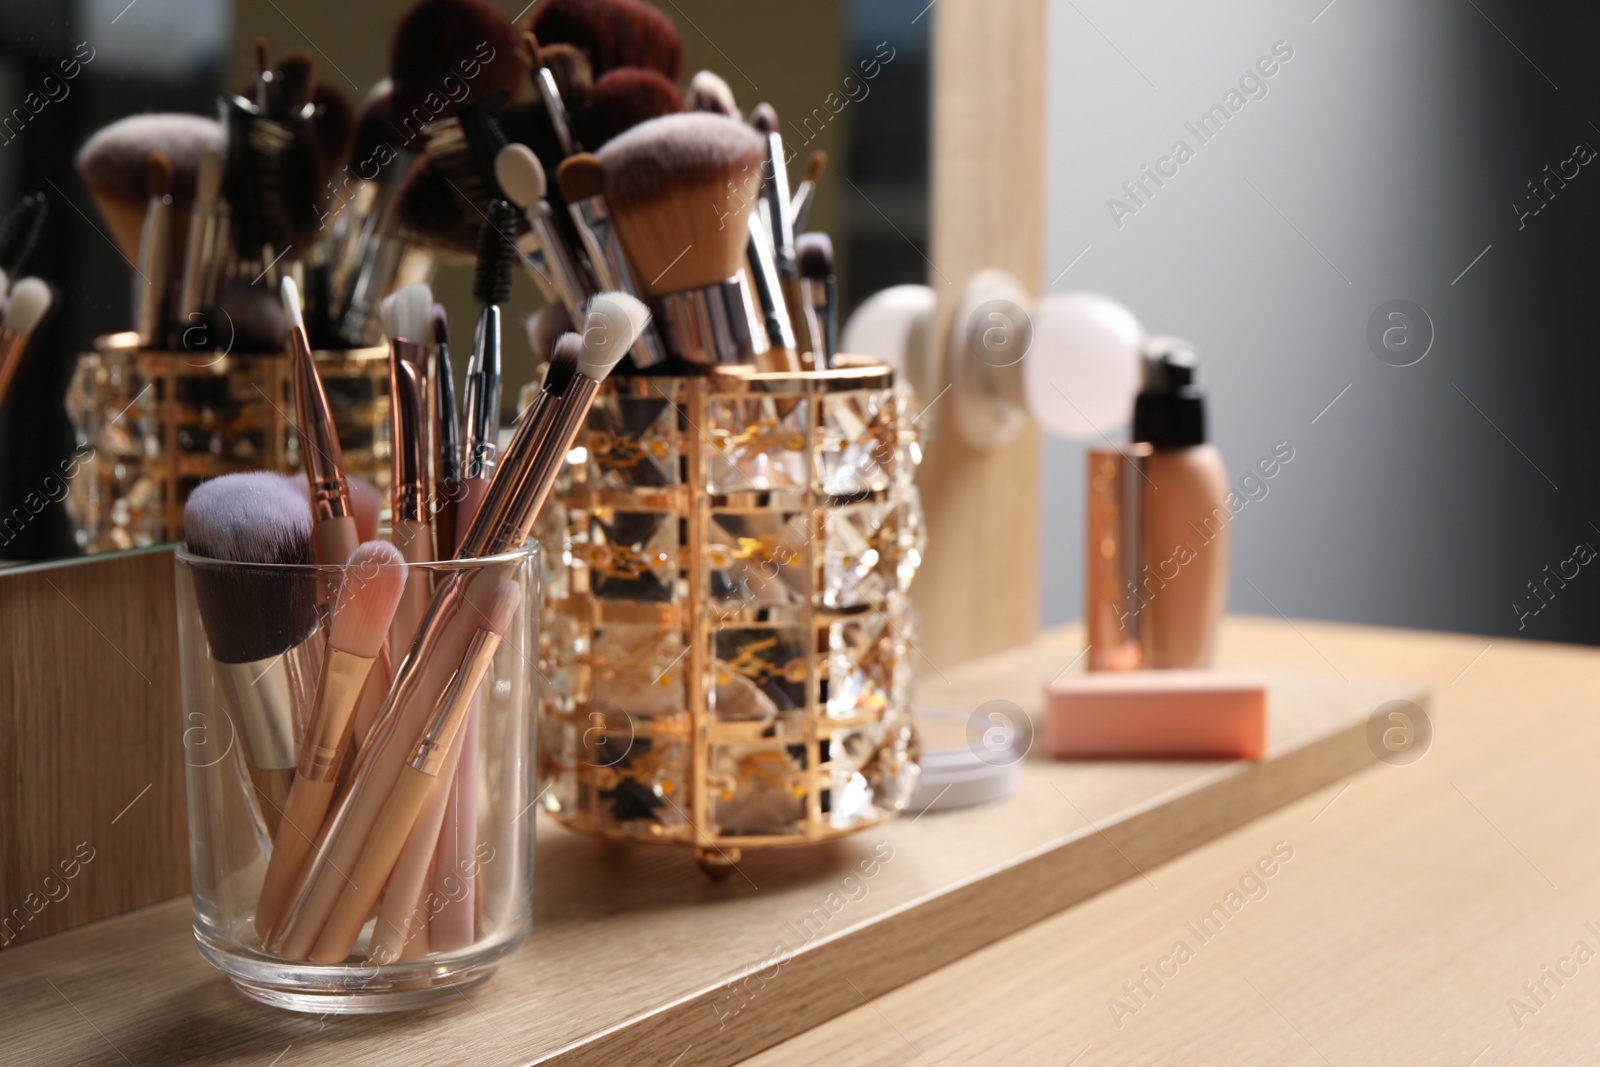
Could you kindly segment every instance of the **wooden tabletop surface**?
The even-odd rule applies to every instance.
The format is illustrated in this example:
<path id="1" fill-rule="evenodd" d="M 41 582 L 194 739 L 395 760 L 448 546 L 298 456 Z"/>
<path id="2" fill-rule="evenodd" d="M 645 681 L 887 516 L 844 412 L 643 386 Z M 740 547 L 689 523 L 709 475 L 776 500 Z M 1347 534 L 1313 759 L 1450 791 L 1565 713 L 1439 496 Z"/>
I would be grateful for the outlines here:
<path id="1" fill-rule="evenodd" d="M 871 1001 L 747 1061 L 752 1066 L 826 1062 L 830 1067 L 986 1063 L 1098 1066 L 1108 1064 L 1427 1064 L 1473 1066 L 1600 1063 L 1600 707 L 1600 649 L 1303 623 L 1282 630 L 1230 627 L 1225 659 L 1252 643 L 1252 654 L 1309 670 L 1413 678 L 1433 685 L 1432 743 L 1420 759 L 1406 765 L 1381 765 L 1272 813 L 1127 882 Z M 1225 917 L 1199 923 L 1219 903 Z"/>

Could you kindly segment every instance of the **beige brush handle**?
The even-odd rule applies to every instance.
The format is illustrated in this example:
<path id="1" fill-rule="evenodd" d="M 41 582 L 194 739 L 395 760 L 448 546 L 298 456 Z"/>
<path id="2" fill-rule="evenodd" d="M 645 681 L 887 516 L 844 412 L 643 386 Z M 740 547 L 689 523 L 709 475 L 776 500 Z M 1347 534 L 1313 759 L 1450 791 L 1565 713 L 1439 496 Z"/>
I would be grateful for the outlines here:
<path id="1" fill-rule="evenodd" d="M 292 769 L 274 770 L 256 768 L 246 765 L 253 784 L 260 812 L 269 834 L 276 834 L 280 828 L 283 810 L 288 800 L 294 773 Z"/>
<path id="2" fill-rule="evenodd" d="M 480 609 L 516 564 L 479 569 L 463 585 L 447 581 L 435 595 L 441 622 L 430 628 L 422 654 L 413 658 L 410 650 L 400 665 L 385 710 L 365 744 L 368 754 L 363 768 L 336 812 L 323 847 L 304 873 L 289 910 L 269 949 L 286 958 L 307 959 L 345 887 L 345 875 L 356 863 L 415 740 L 427 724 L 475 633 L 481 617 Z"/>
<path id="3" fill-rule="evenodd" d="M 438 778 L 406 766 L 401 768 L 383 808 L 383 817 L 372 831 L 354 867 L 349 870 L 338 900 L 310 955 L 312 962 L 333 963 L 346 959 L 358 938 L 402 852 L 430 795 L 441 782 Z"/>
<path id="4" fill-rule="evenodd" d="M 431 574 L 425 569 L 408 567 L 405 586 L 390 627 L 390 647 L 403 650 L 409 647 L 432 601 Z M 431 530 L 427 522 L 416 520 L 397 520 L 392 523 L 391 542 L 397 547 L 408 564 L 429 563 L 433 548 Z"/>
<path id="5" fill-rule="evenodd" d="M 333 779 L 317 781 L 302 777 L 296 779 L 291 789 L 283 817 L 273 841 L 273 847 L 257 905 L 255 923 L 263 942 L 267 942 L 286 905 L 286 897 L 312 848 L 330 803 L 336 783 Z"/>
<path id="6" fill-rule="evenodd" d="M 459 746 L 439 776 L 408 838 L 383 893 L 383 900 L 367 952 L 369 961 L 382 964 L 403 958 L 409 942 L 420 936 L 426 940 L 429 927 L 429 912 L 424 898 L 437 842 L 449 803 L 453 773 L 460 757 Z"/>

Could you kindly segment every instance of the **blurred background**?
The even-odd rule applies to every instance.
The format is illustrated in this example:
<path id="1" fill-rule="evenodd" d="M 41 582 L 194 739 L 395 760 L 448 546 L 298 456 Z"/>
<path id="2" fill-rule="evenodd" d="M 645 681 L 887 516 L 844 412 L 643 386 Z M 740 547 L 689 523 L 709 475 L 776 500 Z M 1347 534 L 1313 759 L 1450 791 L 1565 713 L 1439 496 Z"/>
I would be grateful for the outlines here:
<path id="1" fill-rule="evenodd" d="M 1600 575 L 1568 563 L 1582 545 L 1600 546 L 1597 474 L 1584 429 L 1599 383 L 1583 314 L 1600 279 L 1586 235 L 1600 219 L 1600 181 L 1581 160 L 1600 140 L 1585 103 L 1597 77 L 1587 60 L 1600 12 L 1574 5 L 1515 5 L 1506 0 L 1214 2 L 1061 0 L 1049 6 L 1045 265 L 1039 291 L 1100 290 L 1127 304 L 1150 331 L 1185 336 L 1201 353 L 1214 434 L 1237 481 L 1283 442 L 1294 455 L 1275 478 L 1240 490 L 1250 500 L 1236 522 L 1231 610 L 1600 643 Z M 0 417 L 0 516 L 74 444 L 61 403 L 77 352 L 129 321 L 128 269 L 103 232 L 72 162 L 92 131 L 125 114 L 175 109 L 210 114 L 216 94 L 245 80 L 255 38 L 317 54 L 324 76 L 356 101 L 387 71 L 389 30 L 404 2 L 277 0 L 55 0 L 0 8 L 0 204 L 41 189 L 53 202 L 46 235 L 28 267 L 58 285 L 65 299 Z M 927 280 L 930 26 L 938 8 L 924 0 L 662 1 L 687 40 L 687 70 L 717 70 L 747 106 L 765 98 L 785 116 L 807 114 L 885 41 L 896 53 L 869 91 L 815 132 L 832 159 L 813 220 L 837 240 L 845 312 L 882 286 Z M 1044 625 L 1080 617 L 1084 445 L 1045 440 L 1040 529 Z M 65 557 L 75 551 L 62 508 L 53 505 L 0 552 L 12 561 Z M 1422 359 L 1410 365 L 1368 339 L 1394 301 L 1408 301 Z M 64 58 L 92 53 L 66 94 L 32 114 L 20 103 Z M 469 270 L 443 266 L 435 282 L 442 301 L 464 322 L 470 310 Z M 1189 129 L 1216 104 L 1229 116 L 1204 142 Z M 507 366 L 508 410 L 533 369 L 527 360 Z M 520 276 L 510 313 L 520 319 L 539 299 Z M 1181 139 L 1193 153 L 1180 164 L 1161 164 Z M 1158 166 L 1178 168 L 1158 186 L 1147 175 Z"/>

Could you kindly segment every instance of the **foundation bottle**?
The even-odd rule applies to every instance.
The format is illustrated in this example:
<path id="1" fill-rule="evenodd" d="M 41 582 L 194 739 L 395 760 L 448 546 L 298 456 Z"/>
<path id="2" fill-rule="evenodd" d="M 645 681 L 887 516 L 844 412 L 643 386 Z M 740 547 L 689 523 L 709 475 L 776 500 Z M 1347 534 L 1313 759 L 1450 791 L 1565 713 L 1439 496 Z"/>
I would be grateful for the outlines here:
<path id="1" fill-rule="evenodd" d="M 1218 449 L 1207 443 L 1204 394 L 1197 381 L 1198 360 L 1190 344 L 1173 338 L 1151 338 L 1143 351 L 1143 384 L 1135 405 L 1132 438 L 1151 447 L 1144 461 L 1141 568 L 1130 598 L 1140 603 L 1140 638 L 1144 668 L 1178 669 L 1211 667 L 1216 634 L 1226 599 L 1231 512 L 1228 505 L 1228 480 Z"/>

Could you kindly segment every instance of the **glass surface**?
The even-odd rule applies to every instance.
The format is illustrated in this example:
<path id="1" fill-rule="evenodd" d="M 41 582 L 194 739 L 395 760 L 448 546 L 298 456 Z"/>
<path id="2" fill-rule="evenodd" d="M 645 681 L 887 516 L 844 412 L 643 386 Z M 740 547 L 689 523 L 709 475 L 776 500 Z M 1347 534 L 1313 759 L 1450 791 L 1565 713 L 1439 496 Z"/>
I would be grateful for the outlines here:
<path id="1" fill-rule="evenodd" d="M 176 575 L 194 928 L 201 953 L 251 997 L 276 1006 L 317 1013 L 369 1013 L 415 1008 L 447 998 L 488 978 L 498 960 L 526 938 L 531 923 L 534 828 L 534 664 L 538 651 L 537 551 L 487 559 L 407 567 L 408 583 L 425 582 L 440 598 L 438 641 L 410 654 L 422 669 L 417 694 L 438 692 L 463 658 L 450 635 L 473 632 L 489 592 L 511 580 L 523 597 L 469 702 L 462 727 L 419 813 L 408 819 L 389 790 L 367 842 L 387 829 L 405 834 L 405 850 L 382 875 L 384 891 L 341 960 L 309 963 L 301 952 L 265 947 L 260 917 L 269 870 L 302 822 L 325 830 L 374 789 L 360 768 L 381 748 L 384 696 L 406 649 L 395 647 L 356 674 L 365 680 L 321 817 L 294 818 L 317 775 L 306 770 L 306 750 L 320 690 L 337 678 L 327 605 L 342 585 L 366 577 L 344 567 L 244 566 L 178 553 Z M 363 879 L 357 866 L 348 880 L 331 852 L 319 875 L 341 893 Z M 282 634 L 259 662 L 235 663 L 241 643 L 259 644 L 263 629 Z M 397 750 L 411 752 L 413 741 L 399 716 Z M 322 924 L 301 916 L 301 928 L 329 936 Z M 315 864 L 309 854 L 285 869 L 304 872 Z M 290 887 L 281 896 L 280 912 L 298 895 Z M 329 838 L 315 832 L 302 835 L 324 848 Z M 273 745 L 277 723 L 290 744 Z M 433 701 L 416 700 L 424 718 Z"/>

